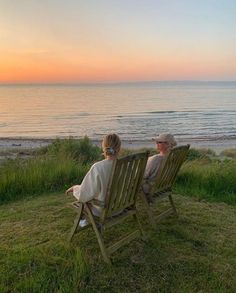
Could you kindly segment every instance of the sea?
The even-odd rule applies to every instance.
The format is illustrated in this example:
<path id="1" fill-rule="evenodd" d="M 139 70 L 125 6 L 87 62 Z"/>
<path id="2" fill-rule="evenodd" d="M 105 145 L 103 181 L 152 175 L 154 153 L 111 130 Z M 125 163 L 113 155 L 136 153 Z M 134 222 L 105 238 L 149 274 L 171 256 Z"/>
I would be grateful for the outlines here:
<path id="1" fill-rule="evenodd" d="M 201 82 L 180 81 L 176 82 L 153 82 L 98 84 L 81 84 L 25 85 L 0 85 L 0 138 L 58 138 L 72 137 L 79 138 L 86 135 L 93 140 L 99 140 L 107 133 L 118 133 L 122 140 L 132 143 L 139 142 L 147 142 L 160 133 L 173 133 L 177 140 L 181 142 L 204 144 L 208 146 L 220 144 L 236 146 L 236 82 Z"/>

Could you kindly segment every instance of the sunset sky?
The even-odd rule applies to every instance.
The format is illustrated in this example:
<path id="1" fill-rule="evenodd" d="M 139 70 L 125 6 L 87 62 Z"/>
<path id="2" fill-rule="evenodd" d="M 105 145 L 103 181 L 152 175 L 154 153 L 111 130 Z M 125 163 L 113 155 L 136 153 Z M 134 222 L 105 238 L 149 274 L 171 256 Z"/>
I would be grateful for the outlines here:
<path id="1" fill-rule="evenodd" d="M 236 80 L 236 0 L 94 0 L 0 0 L 0 83 L 10 83 L 97 82 L 139 81 L 170 80 L 221 80 L 228 81 Z"/>

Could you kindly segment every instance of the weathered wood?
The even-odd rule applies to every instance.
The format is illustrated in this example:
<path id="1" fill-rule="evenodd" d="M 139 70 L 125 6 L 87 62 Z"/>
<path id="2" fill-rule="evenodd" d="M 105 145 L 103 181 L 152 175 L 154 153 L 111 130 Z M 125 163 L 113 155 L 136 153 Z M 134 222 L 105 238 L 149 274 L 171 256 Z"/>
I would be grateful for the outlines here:
<path id="1" fill-rule="evenodd" d="M 154 219 L 154 215 L 151 208 L 147 198 L 145 194 L 142 192 L 139 193 L 139 194 L 143 202 L 144 206 L 144 208 L 146 209 L 149 219 L 149 221 L 154 229 L 156 227 L 156 223 Z"/>
<path id="2" fill-rule="evenodd" d="M 69 235 L 69 241 L 72 241 L 73 237 L 77 230 L 79 226 L 79 222 L 81 219 L 83 209 L 83 205 L 81 204 L 78 205 L 78 204 L 73 203 L 73 206 L 77 208 L 78 211 L 76 212 L 78 213 L 74 221 L 74 224 Z"/>
<path id="3" fill-rule="evenodd" d="M 139 230 L 136 230 L 131 233 L 127 235 L 115 243 L 108 247 L 108 250 L 107 248 L 109 255 L 110 255 L 122 246 L 128 243 L 141 235 Z"/>
<path id="4" fill-rule="evenodd" d="M 168 209 L 164 211 L 155 218 L 155 221 L 158 222 L 165 218 L 174 213 L 173 209 L 171 208 Z"/>
<path id="5" fill-rule="evenodd" d="M 100 218 L 93 215 L 90 207 L 90 203 L 81 204 L 77 202 L 74 206 L 78 209 L 78 214 L 71 233 L 71 239 L 76 232 L 80 232 L 83 228 L 79 228 L 79 222 L 81 218 L 85 216 L 96 235 L 101 252 L 105 262 L 111 264 L 110 255 L 119 248 L 142 234 L 143 238 L 145 235 L 140 222 L 137 216 L 136 202 L 137 200 L 137 194 L 140 189 L 148 157 L 148 152 L 143 152 L 141 153 L 133 154 L 116 160 L 113 166 L 111 177 L 108 186 L 104 203 L 99 202 L 99 206 L 103 208 Z M 102 233 L 109 227 L 120 224 L 129 217 L 133 217 L 133 218 L 137 224 L 138 229 L 123 237 L 109 246 L 105 245 Z"/>
<path id="6" fill-rule="evenodd" d="M 124 220 L 133 215 L 136 214 L 136 210 L 134 208 L 133 210 L 129 210 L 122 213 L 122 212 L 116 216 L 108 218 L 103 224 L 104 228 L 105 229 L 118 224 L 119 223 L 120 223 Z"/>
<path id="7" fill-rule="evenodd" d="M 172 188 L 175 181 L 180 168 L 187 156 L 190 145 L 185 145 L 183 146 L 179 146 L 172 149 L 169 154 L 162 163 L 156 177 L 155 182 L 150 191 L 150 193 L 147 198 L 145 194 L 140 194 L 141 198 L 143 202 L 149 217 L 150 224 L 154 227 L 156 227 L 156 222 L 168 216 L 169 214 L 174 212 L 175 215 L 177 215 L 177 211 L 174 203 L 172 197 Z M 155 219 L 154 213 L 152 210 L 151 203 L 155 203 L 162 199 L 168 197 L 171 205 L 171 209 L 164 211 Z"/>

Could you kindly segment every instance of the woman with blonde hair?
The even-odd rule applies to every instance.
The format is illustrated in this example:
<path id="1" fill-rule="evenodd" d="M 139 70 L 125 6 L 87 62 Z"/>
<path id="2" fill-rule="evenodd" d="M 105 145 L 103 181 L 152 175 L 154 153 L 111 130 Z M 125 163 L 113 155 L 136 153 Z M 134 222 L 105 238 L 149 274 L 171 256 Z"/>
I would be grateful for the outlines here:
<path id="1" fill-rule="evenodd" d="M 111 174 L 113 163 L 117 157 L 120 151 L 121 143 L 119 136 L 116 134 L 108 134 L 103 138 L 102 145 L 103 154 L 105 159 L 94 164 L 92 166 L 82 181 L 81 185 L 75 185 L 69 188 L 66 192 L 66 194 L 72 193 L 75 198 L 80 202 L 87 202 L 93 199 L 96 199 L 100 201 L 105 201 L 106 192 L 108 184 Z M 91 208 L 94 215 L 99 216 L 101 212 L 101 207 L 91 204 Z M 86 220 L 81 220 L 80 226 L 86 225 L 87 224 L 82 222 Z"/>

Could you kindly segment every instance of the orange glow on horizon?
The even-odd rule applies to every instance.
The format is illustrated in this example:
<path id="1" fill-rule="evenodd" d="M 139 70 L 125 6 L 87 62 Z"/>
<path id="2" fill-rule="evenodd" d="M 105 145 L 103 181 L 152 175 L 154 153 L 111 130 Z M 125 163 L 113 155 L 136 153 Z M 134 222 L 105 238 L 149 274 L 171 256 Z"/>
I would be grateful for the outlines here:
<path id="1" fill-rule="evenodd" d="M 218 5 L 213 5 L 210 0 L 197 2 L 191 1 L 149 1 L 148 5 L 139 2 L 134 5 L 128 1 L 75 1 L 71 2 L 52 0 L 50 1 L 11 1 L 0 1 L 0 83 L 50 83 L 143 81 L 166 80 L 236 80 L 236 44 L 234 28 L 236 24 L 235 12 L 236 2 L 232 1 L 218 1 Z"/>
<path id="2" fill-rule="evenodd" d="M 230 67 L 226 64 L 220 64 L 204 60 L 201 62 L 187 59 L 183 61 L 179 58 L 159 58 L 161 60 L 149 58 L 119 58 L 99 56 L 93 58 L 84 56 L 80 59 L 77 57 L 69 56 L 69 58 L 37 58 L 26 55 L 9 54 L 8 57 L 4 56 L 0 57 L 0 83 L 25 83 L 30 82 L 34 83 L 41 82 L 45 83 L 68 82 L 80 82 L 125 81 L 154 80 L 200 79 L 205 78 L 210 74 L 217 79 L 220 75 L 228 72 Z"/>

